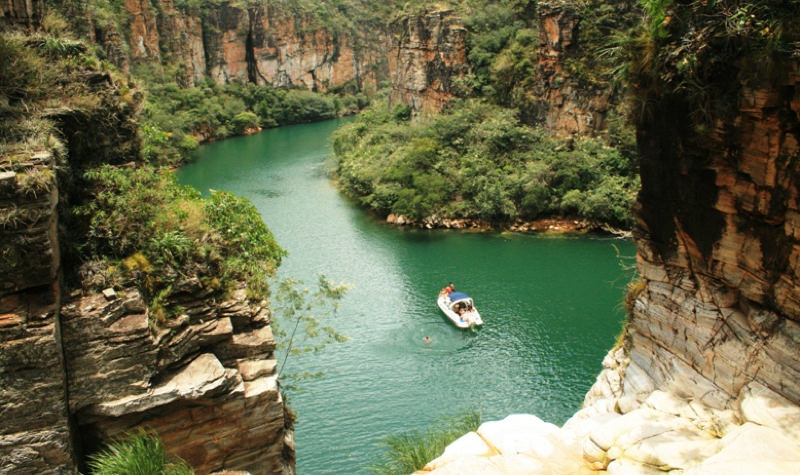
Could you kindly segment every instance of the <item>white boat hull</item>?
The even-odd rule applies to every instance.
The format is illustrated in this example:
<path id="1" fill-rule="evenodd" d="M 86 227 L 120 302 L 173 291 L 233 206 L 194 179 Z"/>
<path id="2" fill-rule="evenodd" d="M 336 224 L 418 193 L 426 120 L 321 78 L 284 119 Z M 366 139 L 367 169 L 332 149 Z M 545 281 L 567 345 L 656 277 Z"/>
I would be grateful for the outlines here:
<path id="1" fill-rule="evenodd" d="M 451 309 L 448 304 L 450 303 L 446 296 L 439 296 L 437 300 L 437 304 L 444 314 L 458 327 L 464 329 L 476 326 L 481 326 L 483 322 L 476 308 L 473 307 L 473 311 L 466 313 L 462 316 Z"/>

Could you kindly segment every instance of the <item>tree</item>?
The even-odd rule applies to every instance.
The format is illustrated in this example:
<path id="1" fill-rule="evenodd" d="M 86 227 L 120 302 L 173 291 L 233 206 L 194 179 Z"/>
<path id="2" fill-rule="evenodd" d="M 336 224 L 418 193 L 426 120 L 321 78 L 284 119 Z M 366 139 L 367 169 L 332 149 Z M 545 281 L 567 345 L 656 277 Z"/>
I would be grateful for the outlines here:
<path id="1" fill-rule="evenodd" d="M 290 356 L 299 354 L 319 351 L 331 343 L 340 343 L 346 341 L 347 337 L 339 333 L 331 326 L 324 324 L 320 321 L 336 315 L 340 301 L 353 286 L 345 283 L 334 283 L 323 275 L 319 275 L 315 290 L 305 287 L 302 281 L 287 279 L 280 282 L 275 296 L 274 315 L 272 325 L 274 333 L 278 338 L 278 347 L 285 352 L 277 374 L 283 381 L 290 380 L 296 381 L 322 376 L 318 373 L 292 373 L 281 376 Z M 289 389 L 297 386 L 283 385 Z"/>

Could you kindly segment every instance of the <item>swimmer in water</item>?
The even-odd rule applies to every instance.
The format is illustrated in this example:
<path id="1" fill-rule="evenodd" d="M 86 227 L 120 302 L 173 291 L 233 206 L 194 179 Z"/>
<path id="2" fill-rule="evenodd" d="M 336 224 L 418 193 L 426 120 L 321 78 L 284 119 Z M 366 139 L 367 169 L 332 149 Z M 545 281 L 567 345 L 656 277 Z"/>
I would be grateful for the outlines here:
<path id="1" fill-rule="evenodd" d="M 432 341 L 430 337 L 426 336 L 423 339 L 424 342 L 427 343 L 431 343 L 431 341 Z"/>

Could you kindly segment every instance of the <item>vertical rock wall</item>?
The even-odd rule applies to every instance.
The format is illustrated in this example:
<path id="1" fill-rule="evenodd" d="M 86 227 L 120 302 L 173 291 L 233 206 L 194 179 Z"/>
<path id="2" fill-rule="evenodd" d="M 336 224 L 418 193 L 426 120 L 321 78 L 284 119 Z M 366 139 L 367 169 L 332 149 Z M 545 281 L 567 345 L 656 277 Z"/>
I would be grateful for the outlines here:
<path id="1" fill-rule="evenodd" d="M 168 301 L 182 309 L 182 314 L 156 326 L 137 288 L 108 289 L 98 292 L 68 286 L 61 277 L 63 261 L 59 246 L 80 239 L 80 231 L 70 227 L 69 210 L 85 193 L 79 182 L 84 169 L 104 164 L 131 163 L 141 157 L 136 118 L 135 93 L 121 97 L 118 86 L 108 74 L 88 71 L 78 76 L 87 82 L 75 88 L 87 94 L 83 108 L 48 109 L 47 114 L 65 143 L 64 153 L 16 148 L 0 157 L 0 417 L 0 473 L 75 473 L 84 456 L 132 429 L 149 428 L 159 432 L 168 450 L 186 459 L 200 474 L 223 469 L 243 469 L 255 474 L 294 474 L 294 437 L 278 387 L 269 309 L 249 301 L 243 289 L 226 296 L 217 288 L 207 288 L 196 278 L 175 278 Z"/>
<path id="2" fill-rule="evenodd" d="M 696 397 L 717 408 L 731 405 L 749 383 L 756 382 L 800 405 L 800 260 L 800 223 L 798 187 L 800 144 L 800 80 L 795 63 L 784 69 L 794 72 L 773 75 L 759 85 L 744 85 L 737 93 L 737 110 L 728 117 L 715 118 L 711 130 L 700 132 L 685 119 L 694 105 L 678 95 L 664 99 L 640 128 L 642 187 L 638 202 L 636 239 L 639 252 L 639 270 L 647 286 L 637 301 L 630 329 L 632 361 L 648 369 L 657 386 L 690 387 Z M 703 384 L 683 385 L 683 377 L 697 376 Z"/>
<path id="3" fill-rule="evenodd" d="M 43 0 L 0 0 L 0 20 L 7 23 L 30 27 L 36 25 L 41 21 L 44 11 L 44 7 Z"/>
<path id="4" fill-rule="evenodd" d="M 19 157 L 0 157 L 0 286 L 0 409 L 0 473 L 70 473 L 73 468 L 72 445 L 68 423 L 65 380 L 59 336 L 59 322 L 60 286 L 58 280 L 60 266 L 56 208 L 59 198 L 54 175 L 56 156 L 43 150 L 21 161 Z"/>
<path id="5" fill-rule="evenodd" d="M 301 86 L 318 92 L 352 83 L 359 87 L 366 83 L 376 84 L 385 69 L 385 59 L 381 53 L 367 46 L 368 42 L 314 26 L 311 18 L 296 17 L 266 2 L 245 7 L 233 2 L 225 2 L 194 13 L 185 9 L 176 7 L 173 1 L 125 0 L 125 7 L 131 18 L 129 29 L 130 58 L 135 61 L 173 62 L 180 65 L 188 83 L 195 83 L 206 76 L 220 83 L 235 80 L 278 86 Z"/>
<path id="6" fill-rule="evenodd" d="M 569 137 L 575 135 L 593 135 L 606 128 L 605 118 L 612 105 L 612 90 L 608 88 L 599 89 L 581 87 L 565 68 L 565 61 L 568 56 L 578 54 L 594 54 L 583 51 L 595 47 L 591 45 L 578 45 L 578 35 L 581 19 L 574 5 L 569 2 L 542 2 L 537 5 L 539 30 L 539 54 L 534 95 L 537 99 L 538 106 L 533 114 L 535 121 L 541 124 L 554 135 L 560 137 Z"/>
<path id="7" fill-rule="evenodd" d="M 454 96 L 455 88 L 454 81 L 468 72 L 469 68 L 466 57 L 466 38 L 467 32 L 460 17 L 451 10 L 438 9 L 424 12 L 420 15 L 405 15 L 391 25 L 392 43 L 389 66 L 392 84 L 392 102 L 409 104 L 413 110 L 425 113 L 438 112 Z"/>

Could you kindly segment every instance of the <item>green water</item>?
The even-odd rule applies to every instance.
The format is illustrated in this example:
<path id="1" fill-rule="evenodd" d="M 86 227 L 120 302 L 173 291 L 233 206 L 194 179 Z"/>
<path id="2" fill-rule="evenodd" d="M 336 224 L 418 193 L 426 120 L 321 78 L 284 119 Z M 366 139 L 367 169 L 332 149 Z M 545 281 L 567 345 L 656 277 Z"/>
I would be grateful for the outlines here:
<path id="1" fill-rule="evenodd" d="M 289 255 L 279 273 L 313 282 L 318 273 L 356 286 L 343 300 L 335 327 L 349 336 L 351 341 L 293 361 L 291 370 L 325 371 L 323 378 L 302 383 L 302 391 L 290 394 L 291 404 L 299 416 L 296 432 L 298 472 L 302 474 L 347 474 L 361 472 L 383 449 L 378 444 L 386 435 L 429 426 L 434 420 L 472 408 L 481 409 L 485 420 L 500 419 L 512 413 L 531 413 L 559 425 L 578 409 L 620 327 L 622 290 L 629 277 L 617 257 L 635 255 L 630 241 L 592 237 L 550 237 L 510 234 L 407 230 L 390 227 L 371 218 L 338 195 L 323 171 L 329 148 L 327 137 L 342 121 L 331 121 L 270 130 L 250 137 L 232 139 L 200 148 L 196 161 L 179 170 L 179 181 L 202 189 L 227 189 L 251 199 Z M 473 295 L 486 325 L 477 332 L 458 330 L 442 316 L 435 303 L 436 293 L 451 279 L 459 289 Z M 422 341 L 424 335 L 433 339 L 429 345 Z"/>

